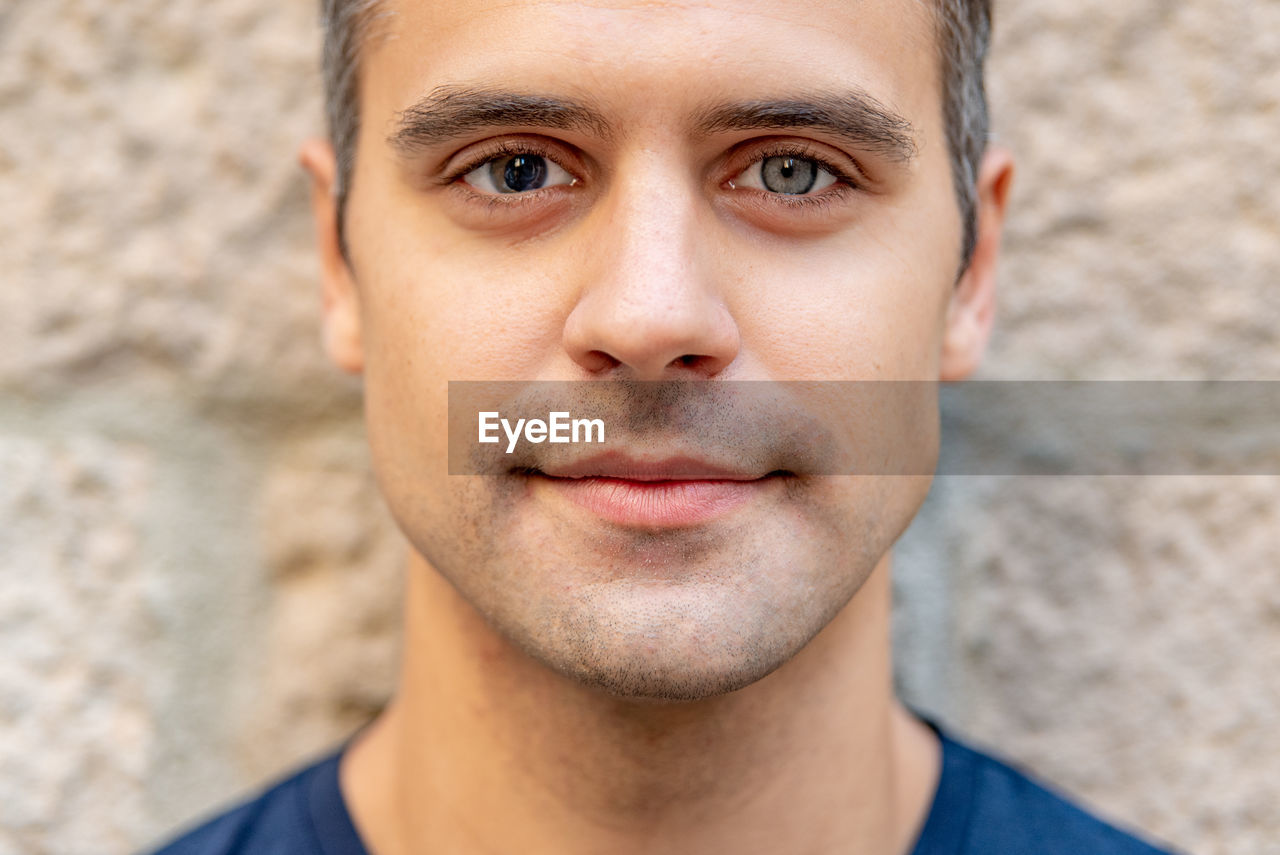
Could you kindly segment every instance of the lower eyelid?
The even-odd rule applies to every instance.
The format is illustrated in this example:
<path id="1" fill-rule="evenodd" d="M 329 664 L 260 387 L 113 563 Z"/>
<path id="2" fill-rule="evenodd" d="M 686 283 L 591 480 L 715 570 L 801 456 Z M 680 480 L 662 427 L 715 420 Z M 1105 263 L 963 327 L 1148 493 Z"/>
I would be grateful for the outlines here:
<path id="1" fill-rule="evenodd" d="M 817 194 L 783 194 L 751 188 L 743 188 L 752 191 L 738 197 L 740 204 L 744 204 L 765 214 L 785 214 L 791 212 L 800 215 L 807 213 L 818 215 L 830 210 L 835 206 L 850 202 L 852 194 L 859 192 L 856 187 L 838 181 Z"/>
<path id="2" fill-rule="evenodd" d="M 555 192 L 565 190 L 571 185 L 558 185 L 520 193 L 495 193 L 478 190 L 464 181 L 458 180 L 448 185 L 448 189 L 461 197 L 460 201 L 466 204 L 482 205 L 492 210 L 506 209 L 511 210 L 530 205 L 547 204 L 563 201 L 565 197 L 563 193 Z"/>
<path id="3" fill-rule="evenodd" d="M 824 204 L 844 197 L 856 189 L 838 180 L 819 192 L 810 194 L 787 194 L 769 193 L 770 198 L 781 200 L 783 204 L 801 206 L 820 202 Z"/>

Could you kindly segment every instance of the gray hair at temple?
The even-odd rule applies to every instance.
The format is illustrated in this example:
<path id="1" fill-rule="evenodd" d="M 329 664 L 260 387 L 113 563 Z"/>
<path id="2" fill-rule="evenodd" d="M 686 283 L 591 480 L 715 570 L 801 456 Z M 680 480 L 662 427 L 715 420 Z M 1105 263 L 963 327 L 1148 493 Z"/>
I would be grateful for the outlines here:
<path id="1" fill-rule="evenodd" d="M 979 167 L 987 143 L 989 120 L 984 81 L 984 66 L 991 34 L 992 0 L 924 0 L 934 5 L 940 64 L 943 111 L 954 186 L 964 226 L 961 269 L 966 268 L 976 243 L 976 183 Z M 359 64 L 361 48 L 386 0 L 320 0 L 324 35 L 323 64 L 328 130 L 337 158 L 337 172 L 334 191 L 337 203 L 339 236 L 345 253 L 343 218 L 355 159 L 359 125 Z"/>

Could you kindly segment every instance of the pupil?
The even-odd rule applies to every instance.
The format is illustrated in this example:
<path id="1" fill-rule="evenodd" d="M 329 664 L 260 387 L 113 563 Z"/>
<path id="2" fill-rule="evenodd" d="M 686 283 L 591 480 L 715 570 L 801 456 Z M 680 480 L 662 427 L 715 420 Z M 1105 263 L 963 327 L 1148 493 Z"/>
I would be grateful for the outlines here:
<path id="1" fill-rule="evenodd" d="M 500 159 L 493 162 L 491 169 L 494 174 L 494 183 L 503 192 L 516 193 L 541 188 L 546 176 L 546 163 L 543 157 L 535 155 L 517 155 L 506 159 Z"/>
<path id="2" fill-rule="evenodd" d="M 768 157 L 762 163 L 762 184 L 771 192 L 794 195 L 807 193 L 817 181 L 817 167 L 814 161 L 806 159 L 790 157 Z"/>

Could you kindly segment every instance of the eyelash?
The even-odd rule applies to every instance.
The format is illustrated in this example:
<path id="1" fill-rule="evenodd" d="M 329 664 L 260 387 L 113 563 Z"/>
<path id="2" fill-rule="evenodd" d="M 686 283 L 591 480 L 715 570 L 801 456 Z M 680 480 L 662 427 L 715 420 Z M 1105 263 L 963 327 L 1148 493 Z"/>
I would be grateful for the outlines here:
<path id="1" fill-rule="evenodd" d="M 451 185 L 475 169 L 501 157 L 533 154 L 555 162 L 576 178 L 575 172 L 562 164 L 563 157 L 556 154 L 548 148 L 531 141 L 502 141 L 491 146 L 443 174 L 439 179 L 442 184 Z M 472 192 L 477 196 L 482 196 L 492 205 L 505 205 L 520 204 L 540 195 L 540 189 L 530 192 L 501 195 Z"/>
<path id="2" fill-rule="evenodd" d="M 792 195 L 759 191 L 770 200 L 770 204 L 780 204 L 796 209 L 824 209 L 845 198 L 849 193 L 863 190 L 864 176 L 855 164 L 858 175 L 851 175 L 850 171 L 835 164 L 828 158 L 806 145 L 781 143 L 767 146 L 754 152 L 750 162 L 735 174 L 739 174 L 763 160 L 773 157 L 793 157 L 812 161 L 836 178 L 836 182 L 828 187 L 826 191 L 818 194 Z"/>
<path id="3" fill-rule="evenodd" d="M 789 144 L 776 144 L 757 151 L 752 158 L 736 175 L 762 160 L 772 157 L 795 157 L 811 160 L 838 179 L 826 192 L 814 195 L 792 195 L 776 193 L 763 193 L 773 202 L 797 209 L 804 208 L 815 209 L 828 207 L 851 192 L 863 190 L 862 181 L 866 178 L 856 166 L 857 177 L 805 145 Z M 440 176 L 441 184 L 451 185 L 472 171 L 500 157 L 524 154 L 531 154 L 553 160 L 570 174 L 574 174 L 549 148 L 530 141 L 503 141 L 493 145 Z M 481 197 L 490 208 L 523 204 L 537 199 L 542 191 L 501 195 L 472 192 L 473 197 Z"/>

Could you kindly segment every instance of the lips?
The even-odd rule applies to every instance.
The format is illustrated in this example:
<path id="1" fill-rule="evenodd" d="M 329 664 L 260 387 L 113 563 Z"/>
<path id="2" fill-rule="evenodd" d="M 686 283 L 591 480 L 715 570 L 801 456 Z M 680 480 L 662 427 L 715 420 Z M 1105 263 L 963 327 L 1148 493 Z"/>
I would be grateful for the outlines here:
<path id="1" fill-rule="evenodd" d="M 605 478 L 639 482 L 676 481 L 751 481 L 766 476 L 767 472 L 752 472 L 687 456 L 643 457 L 613 450 L 563 464 L 549 465 L 539 471 L 550 477 L 573 479 L 592 478 Z"/>
<path id="2" fill-rule="evenodd" d="M 787 474 L 782 472 L 749 472 L 726 465 L 684 456 L 645 458 L 618 452 L 611 452 L 534 472 L 531 477 L 543 486 L 596 517 L 618 525 L 652 528 L 681 528 L 708 523 L 744 505 Z"/>

